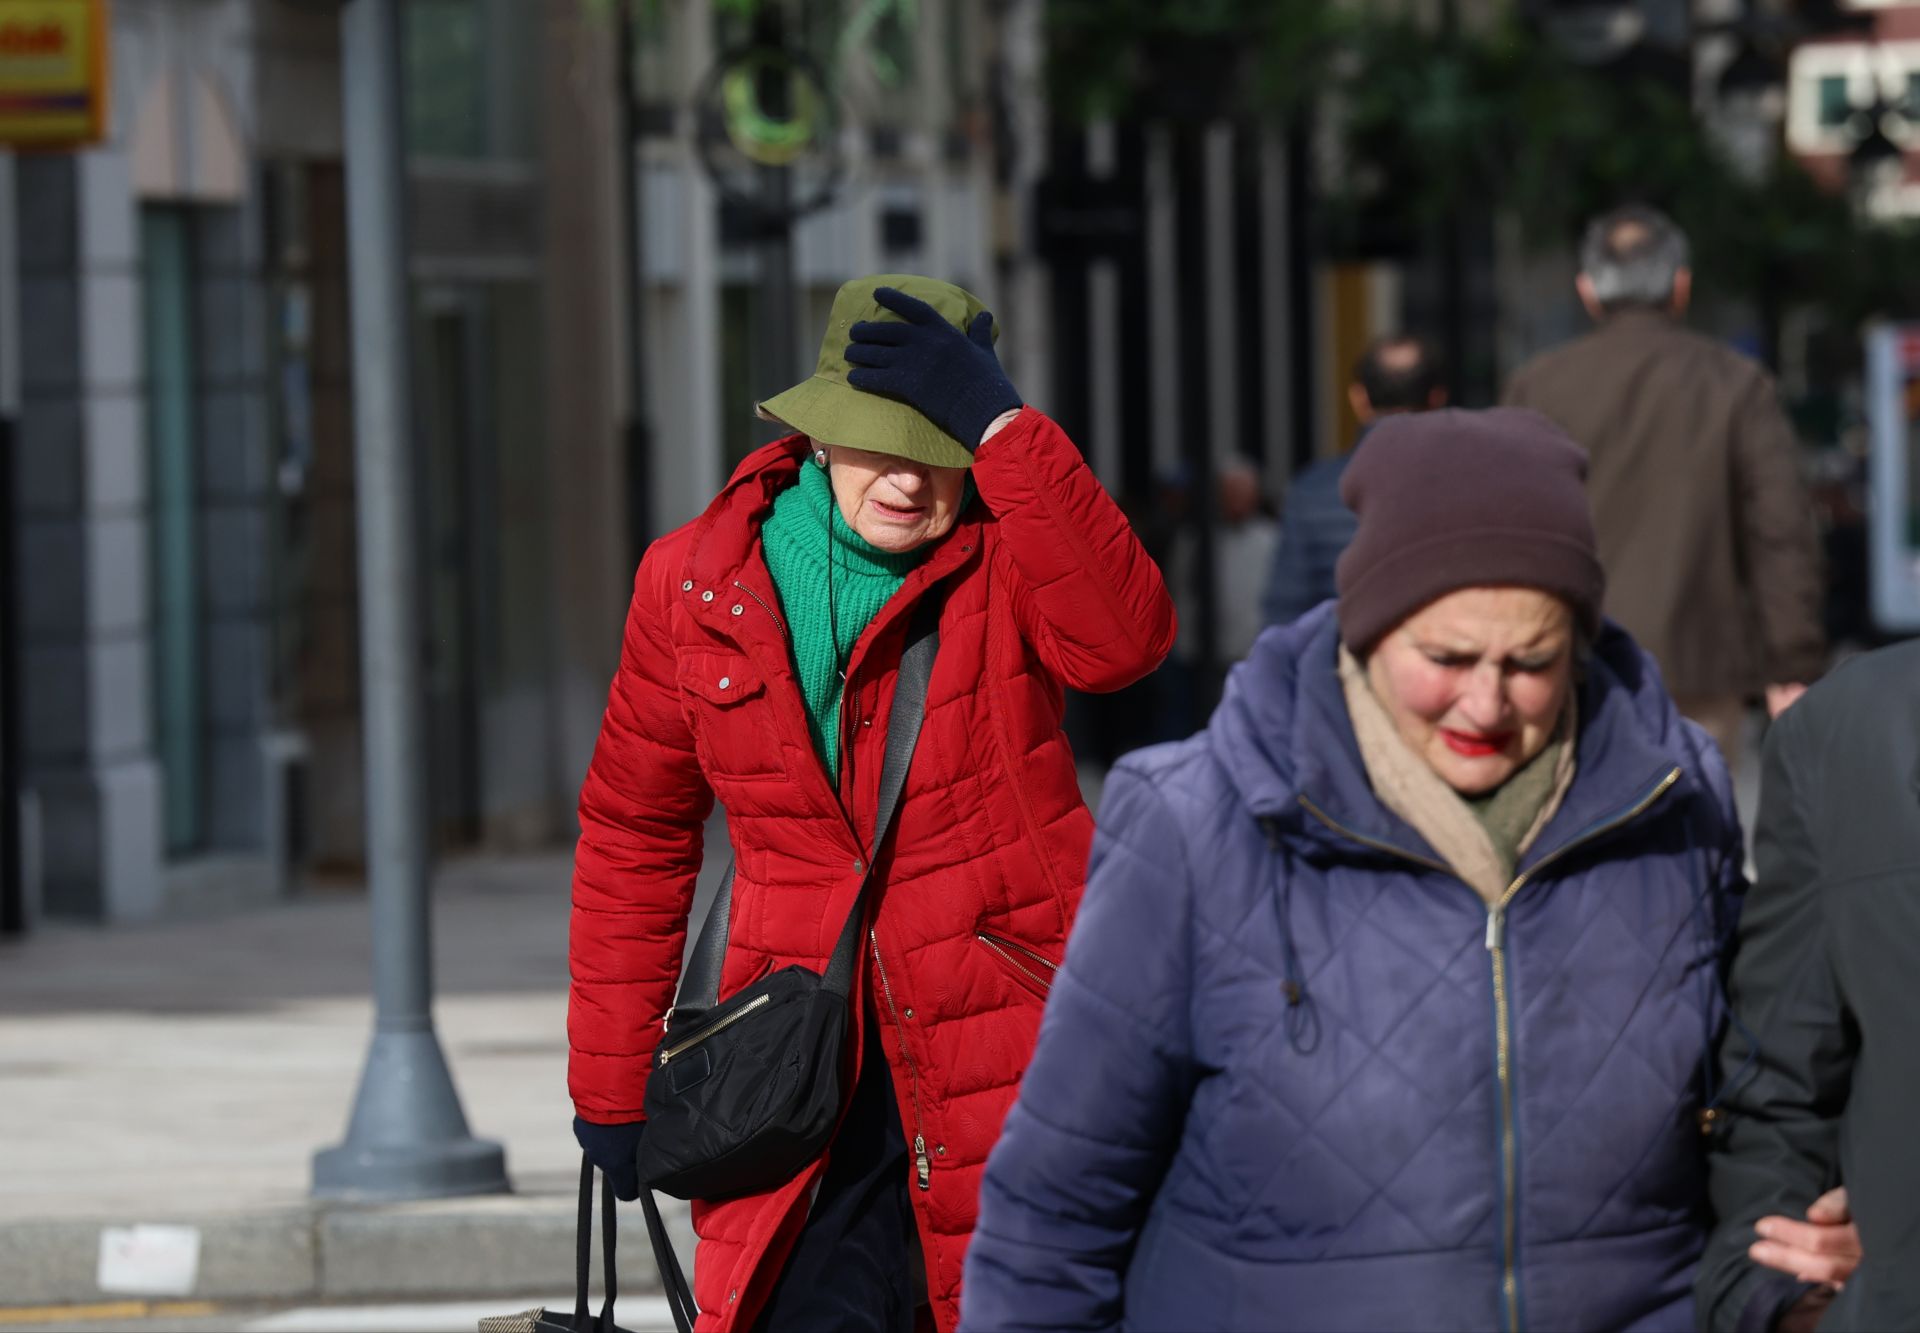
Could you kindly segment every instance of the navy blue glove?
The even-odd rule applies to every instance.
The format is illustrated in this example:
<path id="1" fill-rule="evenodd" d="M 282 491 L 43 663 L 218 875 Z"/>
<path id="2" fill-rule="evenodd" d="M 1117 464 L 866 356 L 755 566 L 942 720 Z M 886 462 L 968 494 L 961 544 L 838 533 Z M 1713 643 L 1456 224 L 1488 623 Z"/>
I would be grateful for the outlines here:
<path id="1" fill-rule="evenodd" d="M 576 1115 L 573 1122 L 575 1136 L 586 1155 L 611 1184 L 616 1198 L 629 1201 L 639 1198 L 640 1184 L 635 1157 L 645 1126 L 645 1121 L 611 1125 L 603 1125 L 585 1121 Z"/>
<path id="2" fill-rule="evenodd" d="M 992 314 L 982 311 L 964 334 L 926 303 L 889 286 L 875 289 L 874 300 L 906 321 L 863 321 L 853 324 L 845 357 L 852 368 L 847 379 L 854 388 L 892 398 L 912 407 L 971 452 L 978 446 L 988 426 L 1003 413 L 1021 408 L 1023 401 L 1001 368 L 992 347 Z"/>

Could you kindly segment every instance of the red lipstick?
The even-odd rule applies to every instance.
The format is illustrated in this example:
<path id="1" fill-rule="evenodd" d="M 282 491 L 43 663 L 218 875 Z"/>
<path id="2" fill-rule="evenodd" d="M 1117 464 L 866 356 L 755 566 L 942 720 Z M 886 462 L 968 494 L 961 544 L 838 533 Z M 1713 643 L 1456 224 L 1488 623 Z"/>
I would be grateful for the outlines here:
<path id="1" fill-rule="evenodd" d="M 1513 732 L 1489 733 L 1469 733 L 1441 727 L 1440 735 L 1444 743 L 1456 753 L 1466 757 L 1487 757 L 1503 753 L 1513 736 Z"/>

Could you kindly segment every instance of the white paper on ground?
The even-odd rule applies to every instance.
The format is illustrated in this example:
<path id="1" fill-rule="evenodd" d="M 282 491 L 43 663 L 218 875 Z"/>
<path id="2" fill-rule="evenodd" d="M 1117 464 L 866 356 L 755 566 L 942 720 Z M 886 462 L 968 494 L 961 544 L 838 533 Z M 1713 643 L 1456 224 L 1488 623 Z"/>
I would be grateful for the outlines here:
<path id="1" fill-rule="evenodd" d="M 102 1228 L 100 1239 L 97 1285 L 102 1293 L 166 1296 L 188 1296 L 196 1285 L 201 1242 L 199 1228 L 190 1226 L 142 1224 L 133 1226 Z"/>

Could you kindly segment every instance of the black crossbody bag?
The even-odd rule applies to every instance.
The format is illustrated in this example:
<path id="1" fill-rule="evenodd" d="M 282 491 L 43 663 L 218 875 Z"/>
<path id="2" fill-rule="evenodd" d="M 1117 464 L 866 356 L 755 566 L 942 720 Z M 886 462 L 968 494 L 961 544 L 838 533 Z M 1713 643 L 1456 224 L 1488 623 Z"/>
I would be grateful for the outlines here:
<path id="1" fill-rule="evenodd" d="M 913 622 L 894 688 L 872 849 L 857 896 L 823 974 L 794 964 L 774 972 L 721 1003 L 716 1002 L 730 923 L 732 872 L 727 875 L 690 959 L 654 1061 L 644 1099 L 646 1125 L 636 1157 L 642 1185 L 683 1199 L 715 1200 L 772 1189 L 794 1177 L 825 1150 L 844 1102 L 850 995 L 873 868 L 887 834 L 919 733 L 938 638 L 933 608 L 925 601 Z"/>

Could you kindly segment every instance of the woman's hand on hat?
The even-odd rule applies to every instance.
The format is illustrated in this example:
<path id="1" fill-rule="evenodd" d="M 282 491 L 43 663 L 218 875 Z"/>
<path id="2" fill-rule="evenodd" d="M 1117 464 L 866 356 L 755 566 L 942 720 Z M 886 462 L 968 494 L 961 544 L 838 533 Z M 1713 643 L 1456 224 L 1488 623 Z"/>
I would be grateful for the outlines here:
<path id="1" fill-rule="evenodd" d="M 852 387 L 904 402 L 971 451 L 976 448 L 995 419 L 1022 406 L 1022 400 L 1000 366 L 992 346 L 993 316 L 982 310 L 964 334 L 925 302 L 891 287 L 879 287 L 873 294 L 877 303 L 901 317 L 901 321 L 863 321 L 853 324 L 845 357 L 851 368 L 847 380 Z"/>

